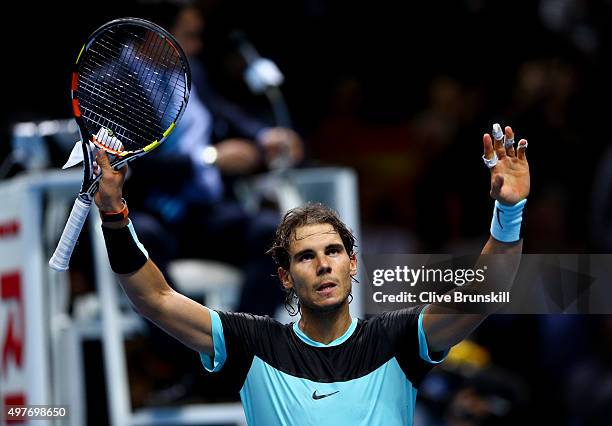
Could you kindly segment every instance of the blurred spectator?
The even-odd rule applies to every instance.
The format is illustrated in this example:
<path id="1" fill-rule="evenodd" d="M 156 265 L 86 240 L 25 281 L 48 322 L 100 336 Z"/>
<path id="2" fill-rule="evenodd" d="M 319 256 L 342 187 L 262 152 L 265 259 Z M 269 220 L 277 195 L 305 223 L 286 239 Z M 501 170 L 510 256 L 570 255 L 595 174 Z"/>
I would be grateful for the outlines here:
<path id="1" fill-rule="evenodd" d="M 477 372 L 475 376 L 466 380 L 455 393 L 451 399 L 445 416 L 448 426 L 477 426 L 494 425 L 498 426 L 509 425 L 514 425 L 525 419 L 523 411 L 527 397 L 525 388 L 511 373 L 492 368 Z"/>
<path id="2" fill-rule="evenodd" d="M 473 426 L 496 425 L 513 425 L 524 421 L 530 395 L 528 387 L 517 375 L 494 364 L 488 349 L 470 340 L 466 340 L 452 348 L 445 363 L 431 372 L 425 379 L 421 387 L 419 406 L 415 420 L 420 419 L 422 424 L 430 426 Z"/>

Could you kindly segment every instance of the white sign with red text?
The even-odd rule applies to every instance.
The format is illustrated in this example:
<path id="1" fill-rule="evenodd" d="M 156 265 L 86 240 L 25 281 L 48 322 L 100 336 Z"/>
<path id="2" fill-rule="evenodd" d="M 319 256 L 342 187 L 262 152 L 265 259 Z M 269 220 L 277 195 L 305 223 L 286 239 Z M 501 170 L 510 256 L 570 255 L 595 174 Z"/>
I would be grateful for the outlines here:
<path id="1" fill-rule="evenodd" d="M 44 258 L 41 236 L 43 190 L 49 184 L 44 176 L 29 174 L 0 182 L 0 408 L 3 413 L 6 406 L 19 406 L 50 403 L 49 336 L 46 299 L 49 293 L 45 287 Z M 37 420 L 36 425 L 41 426 L 48 424 L 46 420 Z M 32 424 L 28 420 L 21 424 Z"/>
<path id="2" fill-rule="evenodd" d="M 51 354 L 53 338 L 51 325 L 53 317 L 53 310 L 50 301 L 54 299 L 54 281 L 47 264 L 49 254 L 44 246 L 43 231 L 45 205 L 59 202 L 67 194 L 74 194 L 82 178 L 79 173 L 51 171 L 28 172 L 0 182 L 0 425 L 4 424 L 5 406 L 20 407 L 50 406 L 60 395 L 54 395 L 51 364 L 52 359 L 63 359 L 62 347 L 58 348 L 59 354 Z M 43 426 L 55 424 L 53 419 L 33 418 L 28 415 L 26 419 L 18 420 L 10 418 L 10 424 Z M 36 417 L 36 407 L 31 411 Z M 67 403 L 68 399 L 64 397 L 63 402 Z"/>
<path id="3" fill-rule="evenodd" d="M 3 185 L 0 191 L 0 198 L 2 202 L 0 209 L 0 398 L 0 404 L 3 408 L 8 405 L 23 405 L 28 403 L 27 392 L 27 378 L 25 360 L 25 353 L 27 349 L 26 334 L 26 322 L 23 280 L 24 260 L 27 255 L 20 216 L 24 196 L 17 191 Z"/>

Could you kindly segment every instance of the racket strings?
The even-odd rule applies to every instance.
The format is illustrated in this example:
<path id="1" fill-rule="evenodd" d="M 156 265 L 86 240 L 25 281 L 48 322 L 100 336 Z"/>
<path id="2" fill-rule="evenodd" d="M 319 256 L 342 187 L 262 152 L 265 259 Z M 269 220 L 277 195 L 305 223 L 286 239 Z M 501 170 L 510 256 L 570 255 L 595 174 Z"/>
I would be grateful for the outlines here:
<path id="1" fill-rule="evenodd" d="M 145 111 L 138 105 L 149 100 L 146 97 L 139 93 L 133 93 L 129 92 L 125 94 L 130 100 L 135 101 L 135 107 L 138 111 L 142 115 Z M 81 77 L 86 83 L 90 83 L 85 86 L 91 90 L 91 91 L 100 90 L 99 81 L 91 79 L 86 75 L 82 75 Z M 108 96 L 108 100 L 115 102 L 122 100 L 111 91 L 104 93 Z M 120 84 L 127 85 L 133 84 L 133 82 L 123 80 L 117 77 L 116 79 Z M 83 66 L 90 74 L 96 72 L 85 64 Z M 102 64 L 93 60 L 92 61 L 98 66 L 102 66 Z M 182 82 L 181 79 L 175 78 L 176 82 Z M 184 91 L 184 83 L 180 89 Z M 180 104 L 176 106 L 180 109 Z"/>
<path id="2" fill-rule="evenodd" d="M 129 44 L 119 43 L 120 45 L 114 47 L 119 48 L 126 47 L 131 50 L 130 57 L 141 60 L 137 73 L 140 72 L 143 65 L 150 73 L 144 77 L 144 86 L 148 85 L 150 81 L 158 82 L 162 79 L 151 78 L 151 72 L 158 74 L 154 69 L 166 68 L 173 72 L 182 69 L 182 65 L 174 51 L 170 44 L 164 41 L 160 42 L 161 38 L 156 35 L 152 43 L 144 38 L 140 37 L 133 33 L 129 33 L 129 37 L 142 41 L 146 47 L 141 50 L 140 56 L 134 53 L 134 44 Z M 105 47 L 112 52 L 112 42 L 117 40 L 112 39 L 100 39 L 101 46 Z M 154 64 L 155 68 L 146 66 L 147 62 L 140 57 L 144 52 L 149 64 Z M 172 67 L 168 67 L 166 59 L 170 59 Z M 163 48 L 164 52 L 160 53 L 158 49 Z M 132 71 L 134 67 L 129 67 L 128 72 Z M 174 77 L 178 80 L 183 80 L 176 76 Z M 126 66 L 125 62 L 121 65 Z"/>
<path id="3" fill-rule="evenodd" d="M 169 55 L 168 57 L 172 59 L 171 64 L 172 66 L 170 71 L 171 75 L 167 82 L 166 87 L 170 87 L 172 84 L 172 89 L 168 90 L 160 90 L 157 95 L 160 96 L 159 102 L 155 97 L 154 104 L 158 106 L 161 111 L 161 105 L 166 105 L 161 113 L 162 117 L 166 116 L 166 112 L 171 103 L 173 97 L 176 97 L 178 82 L 182 83 L 181 85 L 179 94 L 183 97 L 186 90 L 185 82 L 176 71 L 178 57 L 169 54 L 175 49 L 169 43 L 159 44 L 159 46 L 163 48 L 163 56 Z M 182 99 L 178 98 L 179 108 L 182 103 Z M 157 80 L 159 85 L 162 81 L 161 78 Z M 174 111 L 171 116 L 175 115 Z"/>
<path id="4" fill-rule="evenodd" d="M 98 53 L 92 50 L 92 57 L 89 61 L 93 67 L 88 63 L 83 63 L 83 68 L 93 76 L 97 71 L 96 67 L 104 68 L 103 57 L 101 61 L 96 61 L 95 55 Z M 121 85 L 126 85 L 135 84 L 135 81 L 128 81 L 130 77 L 135 77 L 126 73 L 127 78 L 123 81 L 118 75 L 119 70 L 115 67 L 111 69 L 107 69 L 113 74 L 108 73 L 107 76 L 114 78 L 115 81 Z M 141 103 L 148 102 L 148 99 L 143 95 L 137 92 L 130 93 L 129 92 L 124 94 L 126 95 L 137 103 Z M 99 79 L 89 78 L 87 74 L 83 74 L 82 78 L 87 80 L 91 83 L 98 86 L 98 90 L 100 90 L 104 81 L 99 81 Z M 119 96 L 125 93 L 117 93 L 117 96 L 114 96 L 114 101 L 120 101 L 121 99 Z M 113 96 L 113 91 L 108 91 L 108 96 Z"/>
<path id="5" fill-rule="evenodd" d="M 177 77 L 174 82 L 174 85 L 172 89 L 171 93 L 176 93 L 177 87 L 181 82 L 182 84 L 180 88 L 183 94 L 186 89 L 185 84 L 183 80 Z M 165 116 L 167 110 L 170 105 L 170 102 L 168 102 L 162 113 L 162 116 Z"/>
<path id="6" fill-rule="evenodd" d="M 168 43 L 148 43 L 147 48 L 141 49 L 143 52 L 156 57 L 175 59 L 172 63 L 172 71 L 175 71 L 177 65 L 176 56 L 167 55 L 170 51 Z M 138 70 L 133 73 L 138 75 L 142 70 L 143 65 L 148 73 L 143 77 L 144 82 L 143 87 L 152 86 L 163 81 L 162 77 L 156 78 L 150 74 L 152 73 L 158 75 L 159 73 L 155 68 L 147 66 L 147 60 L 141 60 L 139 66 Z M 159 68 L 168 68 L 164 60 L 156 64 Z M 155 63 L 156 59 L 152 56 L 146 56 L 150 63 Z M 159 48 L 164 48 L 165 52 L 160 54 Z M 128 45 L 129 49 L 133 52 L 133 45 Z M 179 80 L 178 76 L 176 75 L 172 78 Z M 138 37 L 134 34 L 130 33 L 134 38 Z M 135 55 L 136 59 L 141 59 L 141 58 Z M 147 41 L 141 38 L 139 40 Z M 163 91 L 159 93 L 165 94 Z M 150 91 L 153 89 L 146 89 Z"/>
<path id="7" fill-rule="evenodd" d="M 118 90 L 113 87 L 107 87 L 114 82 L 105 82 L 94 78 L 90 78 L 86 75 L 81 75 L 81 81 L 86 83 L 81 87 L 91 95 L 90 97 L 80 96 L 80 99 L 86 109 L 92 112 L 98 111 L 98 116 L 105 119 L 109 123 L 113 124 L 132 135 L 131 140 L 137 145 L 138 135 L 148 139 L 161 131 L 161 126 L 157 126 L 157 121 L 150 112 L 143 107 L 147 99 L 138 99 L 128 93 L 114 93 Z M 119 122 L 124 123 L 129 123 L 130 128 L 120 125 Z M 118 84 L 116 80 L 114 84 Z"/>
<path id="8" fill-rule="evenodd" d="M 121 103 L 125 101 L 121 99 L 118 95 L 114 95 L 112 91 L 104 90 L 97 82 L 90 79 L 83 75 L 81 81 L 82 87 L 97 99 L 82 99 L 84 104 L 84 108 L 92 111 L 96 109 L 100 110 L 104 113 L 102 117 L 108 117 L 115 113 L 122 122 L 131 121 L 132 125 L 136 126 L 138 131 L 132 130 L 118 124 L 111 120 L 109 120 L 126 131 L 133 135 L 130 139 L 136 144 L 137 134 L 149 134 L 148 137 L 158 133 L 163 130 L 161 129 L 154 117 L 150 116 L 150 112 L 140 107 L 142 101 L 133 102 L 130 107 L 133 114 L 129 114 L 123 110 Z M 107 106 L 118 105 L 117 110 L 112 110 Z M 155 131 L 151 132 L 152 125 Z M 99 102 L 100 99 L 106 102 Z M 91 102 L 92 106 L 89 109 Z"/>
<path id="9" fill-rule="evenodd" d="M 92 123 L 105 127 L 111 128 L 116 133 L 120 134 L 121 140 L 125 139 L 133 144 L 132 148 L 136 149 L 142 147 L 141 139 L 150 140 L 161 131 L 159 126 L 152 126 L 152 119 L 142 121 L 135 117 L 144 117 L 145 115 L 141 109 L 132 105 L 128 105 L 127 108 L 131 109 L 131 113 L 123 112 L 120 104 L 121 100 L 110 96 L 101 89 L 98 93 L 92 92 L 94 97 L 88 101 L 86 98 L 82 100 L 82 109 L 85 113 L 85 118 Z M 93 134 L 97 133 L 98 128 L 93 128 L 91 132 Z M 94 115 L 95 117 L 90 116 L 87 112 Z"/>
<path id="10" fill-rule="evenodd" d="M 158 96 L 161 96 L 160 101 L 163 102 L 164 98 L 167 98 L 168 90 L 159 90 L 161 85 L 165 80 L 167 87 L 173 84 L 172 80 L 174 80 L 174 87 L 170 92 L 170 96 L 174 92 L 178 82 L 182 82 L 183 95 L 186 88 L 182 67 L 179 58 L 176 54 L 174 48 L 163 39 L 161 43 L 157 35 L 153 33 L 149 33 L 149 40 L 142 38 L 140 40 L 144 41 L 147 47 L 143 50 L 151 56 L 146 57 L 150 61 L 140 60 L 140 67 L 145 66 L 148 72 L 144 79 L 146 87 L 147 82 L 153 82 L 151 91 L 157 92 Z M 157 96 L 154 100 L 154 105 L 159 107 Z M 155 63 L 155 67 L 146 65 L 148 61 L 149 65 Z M 138 36 L 130 32 L 131 36 L 136 37 Z M 150 74 L 152 74 L 159 76 L 157 79 Z M 171 77 L 166 76 L 169 72 Z M 160 68 L 166 68 L 167 70 L 163 70 Z M 129 47 L 133 49 L 133 45 Z M 154 86 L 157 82 L 157 87 Z"/>
<path id="11" fill-rule="evenodd" d="M 121 144 L 125 144 L 129 151 L 139 149 L 163 137 L 163 133 L 178 117 L 184 106 L 184 102 L 188 91 L 184 64 L 173 46 L 164 38 L 149 30 L 145 30 L 144 37 L 120 27 L 108 31 L 99 38 L 94 40 L 88 48 L 87 55 L 80 64 L 78 97 L 86 120 L 90 122 L 90 130 L 95 135 L 102 128 L 107 128 L 112 131 L 99 142 L 121 152 Z"/>
<path id="12" fill-rule="evenodd" d="M 115 142 L 108 136 L 98 137 L 100 130 L 94 135 L 95 141 L 106 148 L 116 151 L 118 153 L 126 151 L 124 145 L 124 141 L 127 141 L 136 145 L 135 141 L 128 138 L 123 135 L 120 136 L 121 139 L 117 139 L 117 137 Z M 99 117 L 99 119 L 97 120 L 90 117 L 88 120 L 95 124 L 99 126 L 98 129 L 103 129 L 112 127 L 113 125 L 117 125 L 117 123 L 112 122 L 99 114 L 93 111 L 88 111 L 91 113 Z"/>
<path id="13" fill-rule="evenodd" d="M 149 100 L 137 93 L 136 94 L 123 90 L 119 90 L 117 94 L 113 97 L 113 91 L 105 90 L 103 91 L 99 88 L 98 96 L 121 107 L 123 102 L 128 101 L 128 108 L 135 113 L 133 117 L 122 117 L 125 119 L 136 118 L 135 122 L 142 124 L 145 128 L 141 127 L 138 129 L 142 132 L 146 128 L 157 125 L 158 120 L 153 116 L 151 112 L 146 110 L 142 106 Z M 119 88 L 139 83 L 134 81 L 126 81 L 118 76 L 119 70 L 113 67 L 112 73 L 107 73 L 111 78 L 112 76 L 119 85 Z M 161 126 L 153 127 L 153 133 L 158 135 L 161 130 Z M 147 123 L 137 119 L 136 117 L 143 118 Z M 95 84 L 96 82 L 84 77 L 86 79 Z M 102 66 L 98 61 L 95 65 Z M 124 74 L 129 78 L 131 74 Z M 93 53 L 96 53 L 94 49 Z"/>

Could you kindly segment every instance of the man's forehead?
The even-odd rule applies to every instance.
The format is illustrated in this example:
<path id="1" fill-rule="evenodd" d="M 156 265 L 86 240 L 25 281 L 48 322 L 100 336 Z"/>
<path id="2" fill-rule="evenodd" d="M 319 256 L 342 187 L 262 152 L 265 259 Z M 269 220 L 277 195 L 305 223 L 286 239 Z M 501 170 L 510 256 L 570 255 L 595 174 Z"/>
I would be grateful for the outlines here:
<path id="1" fill-rule="evenodd" d="M 315 224 L 311 225 L 306 225 L 295 228 L 291 241 L 292 244 L 302 245 L 299 243 L 307 243 L 323 239 L 334 239 L 333 236 L 340 238 L 339 234 L 331 224 Z"/>

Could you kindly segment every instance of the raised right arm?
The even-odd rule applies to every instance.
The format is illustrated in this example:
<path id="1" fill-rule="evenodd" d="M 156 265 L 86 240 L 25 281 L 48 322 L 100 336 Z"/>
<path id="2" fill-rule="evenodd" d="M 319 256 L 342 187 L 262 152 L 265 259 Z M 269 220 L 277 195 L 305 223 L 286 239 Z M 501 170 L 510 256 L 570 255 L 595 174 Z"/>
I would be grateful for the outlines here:
<path id="1" fill-rule="evenodd" d="M 128 273 L 117 273 L 119 280 L 127 296 L 135 310 L 187 346 L 199 352 L 203 352 L 210 355 L 214 354 L 212 335 L 212 326 L 210 313 L 205 307 L 172 289 L 166 281 L 163 275 L 151 259 L 147 258 L 145 262 Z M 112 170 L 106 152 L 99 150 L 96 159 L 101 169 L 102 176 L 100 182 L 99 189 L 95 196 L 95 201 L 100 210 L 109 212 L 120 211 L 123 206 L 122 197 L 122 188 L 127 170 L 127 166 L 118 171 Z M 130 220 L 126 219 L 120 222 L 112 222 L 103 224 L 109 250 L 114 250 L 113 245 L 109 243 L 108 236 L 124 229 L 128 226 Z"/>

